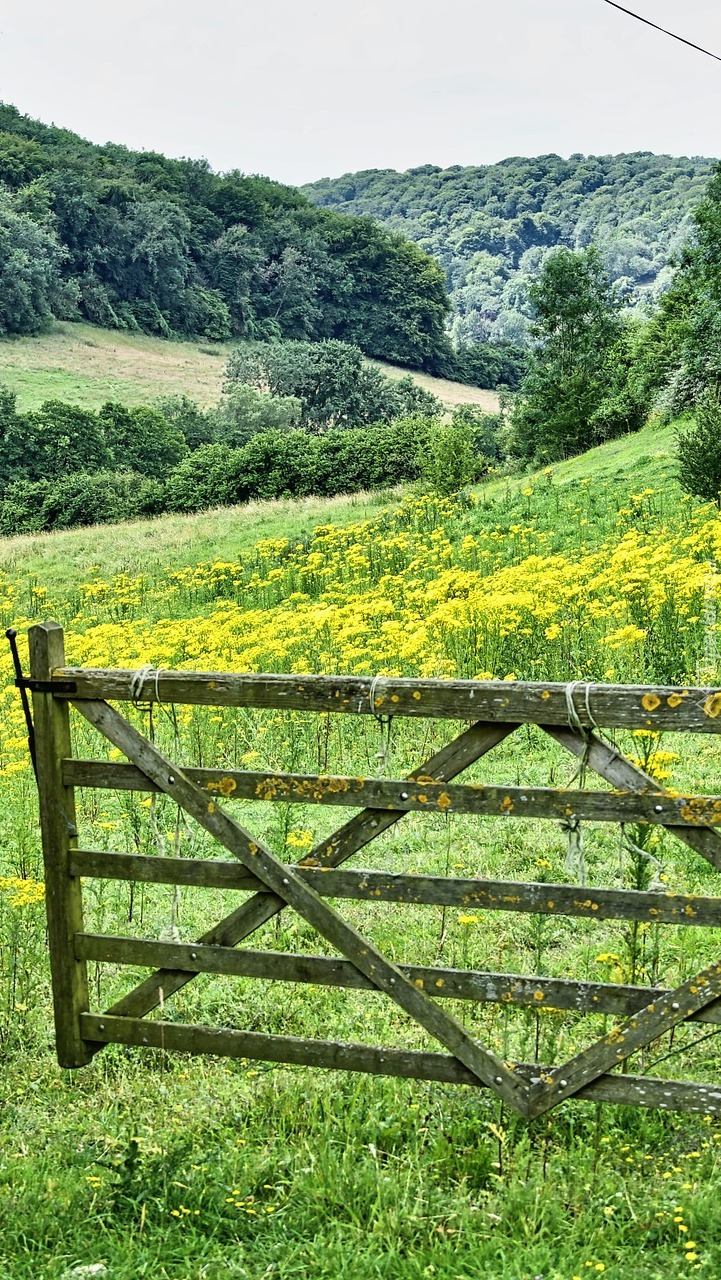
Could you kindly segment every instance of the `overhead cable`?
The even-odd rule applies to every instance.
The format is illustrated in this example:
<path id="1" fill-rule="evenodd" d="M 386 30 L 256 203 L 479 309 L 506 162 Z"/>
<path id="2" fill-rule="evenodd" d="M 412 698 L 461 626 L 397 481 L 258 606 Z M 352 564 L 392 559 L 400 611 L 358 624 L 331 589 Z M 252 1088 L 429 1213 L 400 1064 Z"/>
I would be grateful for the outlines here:
<path id="1" fill-rule="evenodd" d="M 721 56 L 716 54 L 701 46 L 667 29 L 662 27 L 648 19 L 616 2 L 616 0 L 604 0 L 604 2 L 637 20 L 701 53 L 721 62 Z"/>

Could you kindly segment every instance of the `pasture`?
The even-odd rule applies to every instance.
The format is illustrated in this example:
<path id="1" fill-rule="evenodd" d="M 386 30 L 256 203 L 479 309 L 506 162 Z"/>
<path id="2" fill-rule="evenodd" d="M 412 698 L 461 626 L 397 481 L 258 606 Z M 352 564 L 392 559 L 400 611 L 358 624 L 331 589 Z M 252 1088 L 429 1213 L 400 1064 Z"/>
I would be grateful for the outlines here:
<path id="1" fill-rule="evenodd" d="M 567 1280 L 604 1273 L 615 1280 L 652 1280 L 689 1273 L 712 1278 L 720 1269 L 717 1120 L 572 1102 L 528 1126 L 487 1096 L 467 1088 L 145 1052 L 113 1045 L 77 1074 L 59 1070 L 53 1059 L 35 790 L 8 655 L 3 652 L 0 736 L 0 1035 L 5 1105 L 0 1116 L 0 1278 L 58 1280 L 78 1266 L 99 1265 L 109 1280 L 304 1277 L 398 1280 Z M 682 497 L 672 473 L 671 432 L 649 429 L 550 470 L 491 482 L 458 500 L 400 492 L 319 503 L 279 504 L 0 542 L 0 611 L 3 627 L 53 617 L 65 626 L 68 661 L 81 665 L 522 679 L 717 683 L 718 513 Z M 423 907 L 401 908 L 358 903 L 350 916 L 398 960 L 618 983 L 680 981 L 714 955 L 714 931 Z M 446 741 L 448 728 L 421 720 L 388 726 L 244 709 L 179 708 L 176 716 L 136 708 L 135 721 L 184 762 L 250 769 L 401 774 Z M 374 994 L 214 977 L 190 985 L 163 1010 L 170 1019 L 417 1046 L 417 1032 L 398 1009 Z M 555 882 L 573 879 L 571 841 L 555 823 L 511 823 L 440 814 L 422 820 L 411 814 L 378 841 L 373 868 Z M 95 930 L 191 940 L 231 901 L 227 892 L 87 881 L 88 923 Z M 638 825 L 624 844 L 617 830 L 589 824 L 583 847 L 589 883 L 643 888 L 656 876 L 677 891 L 716 893 L 717 872 L 663 834 Z M 164 798 L 87 791 L 78 808 L 85 847 L 207 856 L 209 843 Z M 503 1057 L 567 1054 L 586 1042 L 601 1021 L 496 1006 L 480 1010 L 475 1025 Z M 621 732 L 618 741 L 665 785 L 719 793 L 719 737 L 687 740 Z M 504 743 L 471 780 L 578 786 L 577 765 L 530 729 Z M 292 861 L 337 824 L 322 806 L 255 804 L 254 830 Z M 655 1051 L 669 1075 L 714 1080 L 719 1070 L 714 1028 L 696 1027 L 669 1038 Z M 317 953 L 324 944 L 287 911 L 258 935 L 268 949 Z M 91 965 L 96 1008 L 116 998 L 125 985 L 116 966 Z M 89 729 L 76 724 L 76 754 L 97 753 Z"/>
<path id="2" fill-rule="evenodd" d="M 131 405 L 151 403 L 161 397 L 187 395 L 205 408 L 219 401 L 226 362 L 234 344 L 168 340 L 143 334 L 109 330 L 83 323 L 55 322 L 49 332 L 38 336 L 9 339 L 0 344 L 0 381 L 17 394 L 20 409 L 35 409 L 46 399 L 58 399 L 95 410 L 109 400 Z M 491 412 L 499 405 L 496 393 L 416 372 L 412 377 L 450 408 L 460 403 L 476 404 Z M 389 377 L 404 377 L 409 371 L 384 363 L 378 365 Z"/>

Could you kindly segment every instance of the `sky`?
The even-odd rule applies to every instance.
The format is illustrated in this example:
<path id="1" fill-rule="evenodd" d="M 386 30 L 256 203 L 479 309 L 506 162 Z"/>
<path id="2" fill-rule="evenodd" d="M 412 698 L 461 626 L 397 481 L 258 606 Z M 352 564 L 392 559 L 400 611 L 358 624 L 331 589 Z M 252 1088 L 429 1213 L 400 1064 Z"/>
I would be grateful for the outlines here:
<path id="1" fill-rule="evenodd" d="M 0 0 L 0 98 L 35 118 L 67 127 L 98 143 L 111 141 L 177 156 L 206 157 L 215 169 L 260 173 L 294 184 L 362 169 L 485 164 L 515 155 L 605 153 L 636 150 L 714 156 L 721 154 L 721 64 L 688 49 L 597 0 L 261 0 L 11 0 Z M 721 55 L 721 3 L 717 0 L 625 0 L 627 6 Z"/>

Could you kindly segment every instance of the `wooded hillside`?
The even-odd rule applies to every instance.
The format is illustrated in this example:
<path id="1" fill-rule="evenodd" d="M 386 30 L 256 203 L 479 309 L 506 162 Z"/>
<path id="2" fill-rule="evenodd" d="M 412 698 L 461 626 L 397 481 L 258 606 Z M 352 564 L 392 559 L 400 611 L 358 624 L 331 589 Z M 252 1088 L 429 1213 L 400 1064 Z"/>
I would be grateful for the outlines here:
<path id="1" fill-rule="evenodd" d="M 679 253 L 690 232 L 689 214 L 703 197 L 714 163 L 709 159 L 633 153 L 614 156 L 511 158 L 492 166 L 438 168 L 429 164 L 401 173 L 390 170 L 372 170 L 319 181 L 302 188 L 320 207 L 338 212 L 372 215 L 392 230 L 409 237 L 442 264 L 454 309 L 453 336 L 461 344 L 501 338 L 522 341 L 531 311 L 527 292 L 548 250 L 561 244 L 575 249 L 597 244 L 611 279 L 616 282 L 630 304 L 656 299 L 672 279 L 669 260 Z"/>
<path id="2" fill-rule="evenodd" d="M 263 177 L 213 173 L 206 160 L 173 159 L 112 144 L 97 147 L 71 132 L 23 117 L 13 106 L 0 104 L 0 334 L 36 332 L 51 318 L 88 320 L 98 325 L 164 335 L 193 334 L 215 339 L 337 339 L 357 344 L 366 354 L 411 367 L 445 371 L 449 349 L 445 328 L 448 305 L 442 269 L 416 245 L 367 218 L 355 218 L 316 208 L 301 192 Z"/>

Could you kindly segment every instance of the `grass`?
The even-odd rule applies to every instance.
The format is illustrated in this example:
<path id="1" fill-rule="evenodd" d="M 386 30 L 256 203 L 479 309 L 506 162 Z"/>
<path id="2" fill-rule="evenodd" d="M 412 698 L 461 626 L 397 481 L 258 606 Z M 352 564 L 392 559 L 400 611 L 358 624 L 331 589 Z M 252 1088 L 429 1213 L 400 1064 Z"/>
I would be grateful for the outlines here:
<path id="1" fill-rule="evenodd" d="M 471 404 L 480 406 L 483 410 L 490 413 L 497 411 L 499 404 L 498 393 L 422 373 L 415 372 L 411 375 L 419 385 L 439 398 L 446 407 L 450 409 L 461 404 Z M 409 370 L 383 362 L 373 361 L 389 377 L 395 379 L 408 376 Z"/>
<path id="2" fill-rule="evenodd" d="M 259 539 L 283 536 L 299 540 L 308 539 L 317 525 L 328 520 L 341 527 L 355 520 L 372 519 L 398 499 L 398 491 L 327 498 L 283 499 L 249 503 L 239 507 L 225 507 L 190 515 L 171 515 L 152 520 L 74 529 L 50 534 L 26 535 L 0 540 L 0 568 L 17 577 L 40 580 L 49 590 L 61 584 L 70 591 L 87 578 L 93 566 L 100 566 L 105 574 L 115 575 L 143 562 L 150 568 L 179 568 L 199 561 L 230 560 L 251 550 Z"/>
<path id="3" fill-rule="evenodd" d="M 631 1114 L 568 1116 L 529 1128 L 511 1121 L 468 1091 L 368 1079 L 190 1061 L 147 1062 L 119 1052 L 73 1078 L 32 1062 L 5 1102 L 0 1198 L 4 1211 L 0 1256 L 1 1280 L 58 1280 L 78 1266 L 105 1265 L 107 1280 L 271 1280 L 306 1280 L 478 1280 L 569 1280 L 602 1275 L 617 1280 L 662 1280 L 687 1274 L 719 1274 L 718 1136 L 700 1121 L 656 1120 Z M 704 1255 L 702 1269 L 686 1254 Z"/>
<path id="4" fill-rule="evenodd" d="M 224 366 L 231 349 L 231 345 L 168 341 L 146 335 L 118 332 L 78 323 L 56 323 L 48 333 L 39 336 L 8 339 L 0 342 L 0 380 L 17 393 L 20 408 L 37 408 L 45 399 L 58 398 L 95 410 L 110 398 L 130 404 L 147 403 L 161 396 L 186 394 L 205 406 L 215 403 L 220 396 Z"/>
<path id="5" fill-rule="evenodd" d="M 126 571 L 137 563 L 175 568 L 197 561 L 228 560 L 249 550 L 259 538 L 287 537 L 292 540 L 306 538 L 315 525 L 329 521 L 338 526 L 374 517 L 398 499 L 398 491 L 322 499 L 314 498 L 258 502 L 191 515 L 170 515 L 154 520 L 0 539 L 0 569 L 21 578 L 36 578 L 50 589 L 61 583 L 69 590 L 86 578 L 90 566 L 98 564 L 106 575 Z M 671 504 L 678 501 L 679 493 L 673 478 L 673 427 L 648 427 L 634 435 L 627 436 L 554 466 L 554 500 L 538 510 L 542 529 L 557 525 L 557 546 L 583 545 L 582 528 L 571 518 L 563 519 L 563 510 L 585 489 L 584 480 L 593 479 L 594 530 L 599 533 L 595 518 L 614 496 L 641 486 L 654 488 L 660 495 L 667 490 Z M 480 501 L 477 516 L 489 529 L 524 512 L 529 505 L 522 494 L 526 488 L 544 484 L 544 472 L 490 479 L 476 490 Z"/>
<path id="6" fill-rule="evenodd" d="M 217 402 L 221 393 L 224 367 L 233 345 L 164 340 L 146 335 L 118 332 L 78 323 L 56 323 L 47 335 L 0 340 L 0 381 L 17 394 L 19 406 L 24 409 L 36 408 L 46 399 L 57 398 L 95 410 L 110 399 L 130 404 L 150 403 L 159 397 L 186 394 L 205 407 Z M 459 403 L 477 403 L 490 410 L 498 406 L 495 394 L 422 374 L 411 375 L 450 407 Z M 409 371 L 383 365 L 389 376 L 402 376 Z"/>
<path id="7" fill-rule="evenodd" d="M 711 1280 L 721 1269 L 718 1120 L 570 1103 L 528 1127 L 494 1100 L 468 1089 L 110 1048 L 77 1074 L 59 1070 L 53 1061 L 42 904 L 14 909 L 0 890 L 0 1280 L 59 1280 L 80 1266 L 100 1265 L 107 1280 L 285 1280 L 312 1275 L 322 1280 L 571 1280 L 604 1274 L 610 1280 L 662 1280 L 688 1274 Z M 634 549 L 627 583 L 648 615 L 655 606 L 642 567 L 662 547 L 716 527 L 708 513 L 683 501 L 673 476 L 672 429 L 649 429 L 537 474 L 490 479 L 468 504 L 412 505 L 409 525 L 396 522 L 399 494 L 374 495 L 324 502 L 260 504 L 198 515 L 0 542 L 0 607 L 4 623 L 54 613 L 97 655 L 137 633 L 180 644 L 222 654 L 229 627 L 249 618 L 251 630 L 276 642 L 281 609 L 300 586 L 322 616 L 298 640 L 310 661 L 333 660 L 330 598 L 341 600 L 358 574 L 350 648 L 359 644 L 359 619 L 377 646 L 384 635 L 383 594 L 418 588 L 419 562 L 440 557 L 420 589 L 432 594 L 452 571 L 445 626 L 452 640 L 469 583 L 464 546 L 491 546 L 487 606 L 525 564 L 529 583 L 545 571 L 538 558 L 582 559 L 622 540 Z M 345 915 L 399 960 L 615 980 L 608 966 L 626 963 L 633 938 L 623 925 L 488 913 L 477 921 L 432 909 L 343 905 Z M 378 727 L 336 716 L 321 732 L 313 717 L 242 712 L 221 716 L 202 710 L 173 725 L 159 713 L 154 731 L 169 750 L 251 768 L 403 773 L 446 739 L 448 727 L 416 721 L 394 726 L 386 762 Z M 364 994 L 206 978 L 190 984 L 166 1006 L 165 1017 L 280 1032 L 413 1045 L 425 1042 L 393 1005 Z M 361 864 L 399 870 L 552 880 L 566 879 L 567 838 L 554 825 L 436 817 L 407 819 L 362 855 Z M 87 882 L 87 927 L 148 937 L 173 924 L 189 940 L 236 900 L 210 892 L 183 893 L 174 905 L 167 889 Z M 81 830 L 90 847 L 166 848 L 204 857 L 211 845 L 197 832 L 176 831 L 167 801 L 149 809 L 129 796 L 82 794 Z M 504 1055 L 522 1056 L 538 1037 L 547 1061 L 564 1055 L 601 1027 L 529 1011 L 519 1014 L 453 1008 Z M 33 780 L 24 767 L 2 779 L 0 876 L 40 876 Z M 575 766 L 538 734 L 521 732 L 472 772 L 474 779 L 569 785 Z M 320 840 L 339 822 L 330 809 L 241 803 L 234 812 L 277 849 L 302 848 L 309 829 Z M 649 965 L 658 942 L 660 973 L 692 972 L 715 951 L 713 931 L 693 929 L 647 934 L 640 962 Z M 682 783 L 718 791 L 719 737 L 699 743 L 666 740 Z M 588 826 L 585 837 L 590 883 L 608 883 L 630 870 L 615 831 Z M 717 893 L 714 869 L 670 839 L 657 848 L 673 887 Z M 277 950 L 326 951 L 312 931 L 287 912 L 259 935 L 259 944 Z M 554 642 L 534 639 L 529 658 L 518 624 L 499 651 L 497 675 L 556 660 Z M 713 1078 L 719 1073 L 713 1039 L 662 1069 Z M 111 966 L 91 969 L 94 1008 L 115 998 L 129 979 Z M 659 658 L 655 644 L 613 658 L 632 676 L 651 672 Z M 676 671 L 693 671 L 697 618 L 689 637 L 674 636 Z M 98 752 L 89 731 L 77 726 L 77 754 Z M 570 647 L 565 675 L 582 675 L 580 648 Z M 598 601 L 616 585 L 599 569 Z M 272 543 L 285 538 L 296 548 L 294 561 Z M 320 587 L 310 580 L 324 565 L 334 572 Z M 681 1032 L 667 1051 L 689 1047 Z M 321 523 L 332 542 L 311 535 Z M 581 617 L 577 636 L 594 627 Z"/>

